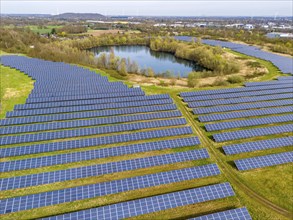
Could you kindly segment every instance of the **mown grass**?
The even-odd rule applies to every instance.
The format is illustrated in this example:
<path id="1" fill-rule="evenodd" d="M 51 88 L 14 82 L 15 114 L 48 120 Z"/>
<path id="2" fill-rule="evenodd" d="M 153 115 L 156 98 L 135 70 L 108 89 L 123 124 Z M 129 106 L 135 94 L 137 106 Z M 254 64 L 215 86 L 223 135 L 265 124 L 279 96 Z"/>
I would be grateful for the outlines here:
<path id="1" fill-rule="evenodd" d="M 0 66 L 0 96 L 1 100 L 0 119 L 4 118 L 6 114 L 8 111 L 12 111 L 15 105 L 18 104 L 24 104 L 26 99 L 30 93 L 33 88 L 33 81 L 31 78 L 17 70 L 8 68 L 1 65 Z"/>
<path id="2" fill-rule="evenodd" d="M 56 29 L 64 27 L 60 25 L 50 25 L 46 26 L 43 28 L 39 26 L 35 25 L 30 25 L 25 27 L 29 28 L 32 31 L 36 33 L 42 34 L 46 34 L 51 33 L 51 32 L 53 28 Z"/>

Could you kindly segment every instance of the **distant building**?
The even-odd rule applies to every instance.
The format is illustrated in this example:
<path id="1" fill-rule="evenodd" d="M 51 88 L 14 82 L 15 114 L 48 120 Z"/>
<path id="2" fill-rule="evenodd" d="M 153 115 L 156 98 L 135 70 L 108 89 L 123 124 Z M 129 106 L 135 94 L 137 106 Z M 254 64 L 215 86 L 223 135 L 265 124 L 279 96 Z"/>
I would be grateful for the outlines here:
<path id="1" fill-rule="evenodd" d="M 244 24 L 244 29 L 245 29 L 249 30 L 254 29 L 254 25 L 250 24 L 246 24 L 245 26 Z"/>
<path id="2" fill-rule="evenodd" d="M 240 23 L 234 23 L 236 24 L 231 24 L 225 25 L 225 27 L 230 28 L 243 28 L 244 26 L 244 24 Z"/>
<path id="3" fill-rule="evenodd" d="M 156 24 L 152 25 L 155 27 L 163 27 L 168 26 L 164 23 L 158 23 Z"/>
<path id="4" fill-rule="evenodd" d="M 272 32 L 267 34 L 266 33 L 266 37 L 271 38 L 292 38 L 293 40 L 293 33 L 286 33 L 276 32 Z"/>

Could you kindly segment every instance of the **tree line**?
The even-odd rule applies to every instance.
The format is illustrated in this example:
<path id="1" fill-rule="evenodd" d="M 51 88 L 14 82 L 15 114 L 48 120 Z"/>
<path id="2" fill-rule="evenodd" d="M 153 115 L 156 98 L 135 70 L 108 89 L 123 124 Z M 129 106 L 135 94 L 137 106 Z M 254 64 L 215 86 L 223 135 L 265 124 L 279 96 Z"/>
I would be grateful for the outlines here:
<path id="1" fill-rule="evenodd" d="M 74 39 L 61 41 L 57 39 L 47 39 L 39 36 L 28 29 L 0 29 L 0 46 L 1 50 L 13 53 L 23 53 L 29 56 L 54 61 L 72 63 L 104 69 L 109 69 L 117 71 L 123 78 L 129 73 L 137 73 L 152 77 L 156 73 L 150 68 L 144 69 L 140 69 L 138 64 L 128 59 L 116 57 L 113 51 L 108 54 L 103 54 L 96 58 L 93 53 L 86 49 L 100 46 L 117 45 L 144 45 L 149 46 L 152 50 L 172 53 L 177 57 L 193 61 L 208 69 L 207 71 L 192 74 L 201 77 L 231 74 L 239 71 L 236 63 L 227 60 L 221 56 L 223 52 L 220 47 L 212 47 L 201 43 L 200 41 L 188 43 L 180 42 L 172 38 L 164 37 L 149 38 L 142 34 L 134 34 L 104 35 L 97 37 L 92 36 L 81 39 Z M 173 75 L 169 73 L 161 75 L 168 77 Z"/>

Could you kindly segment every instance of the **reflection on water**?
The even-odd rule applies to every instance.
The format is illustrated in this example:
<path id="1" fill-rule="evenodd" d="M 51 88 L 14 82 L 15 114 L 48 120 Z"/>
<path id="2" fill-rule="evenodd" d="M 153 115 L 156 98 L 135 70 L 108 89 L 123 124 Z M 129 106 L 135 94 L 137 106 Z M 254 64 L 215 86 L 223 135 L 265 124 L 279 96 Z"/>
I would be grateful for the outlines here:
<path id="1" fill-rule="evenodd" d="M 121 58 L 130 58 L 131 61 L 135 61 L 139 65 L 141 69 L 145 69 L 149 67 L 153 69 L 155 73 L 160 74 L 169 71 L 176 76 L 180 75 L 183 76 L 187 76 L 188 73 L 192 71 L 200 71 L 205 69 L 194 62 L 178 58 L 173 55 L 169 53 L 153 51 L 149 48 L 145 46 L 102 46 L 104 47 L 99 47 L 91 49 L 98 57 L 101 52 L 110 52 L 112 47 L 114 51 L 115 55 Z"/>

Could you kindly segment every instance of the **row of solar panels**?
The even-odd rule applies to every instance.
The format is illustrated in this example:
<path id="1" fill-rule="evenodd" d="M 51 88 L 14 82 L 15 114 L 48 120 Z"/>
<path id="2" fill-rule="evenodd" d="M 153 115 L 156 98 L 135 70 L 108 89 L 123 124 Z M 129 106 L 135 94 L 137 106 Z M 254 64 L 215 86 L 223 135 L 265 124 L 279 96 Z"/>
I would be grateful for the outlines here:
<path id="1" fill-rule="evenodd" d="M 133 89 L 130 88 L 128 91 L 116 93 L 97 94 L 85 95 L 72 95 L 61 97 L 56 97 L 36 98 L 28 98 L 26 101 L 27 104 L 32 103 L 54 102 L 73 101 L 77 100 L 96 99 L 101 99 L 112 98 L 123 97 L 142 96 L 146 94 L 141 90 Z"/>
<path id="2" fill-rule="evenodd" d="M 144 114 L 129 115 L 121 116 L 107 117 L 90 119 L 86 120 L 79 120 L 59 122 L 33 124 L 20 126 L 7 126 L 0 129 L 0 135 L 9 134 L 14 134 L 34 132 L 47 131 L 64 129 L 73 128 L 85 127 L 111 124 L 131 122 L 149 120 L 169 118 L 178 117 L 182 116 L 181 111 L 165 111 L 163 112 L 159 112 Z"/>
<path id="3" fill-rule="evenodd" d="M 244 98 L 251 97 L 256 98 L 259 96 L 269 95 L 273 95 L 287 93 L 292 93 L 293 91 L 292 87 L 288 86 L 288 88 L 278 88 L 269 90 L 257 91 L 250 91 L 246 92 L 244 91 L 239 93 L 237 92 L 233 93 L 215 94 L 207 95 L 201 94 L 194 96 L 186 97 L 182 99 L 186 102 L 193 102 L 213 100 L 217 100 L 222 101 L 229 98 L 229 99 L 234 98 Z"/>
<path id="4" fill-rule="evenodd" d="M 249 152 L 264 150 L 269 149 L 279 148 L 283 147 L 292 146 L 293 142 L 293 136 L 289 136 L 289 137 L 276 138 L 272 139 L 262 140 L 258 141 L 248 142 L 237 144 L 230 145 L 226 146 L 223 146 L 223 149 L 226 155 L 232 155 Z"/>
<path id="5" fill-rule="evenodd" d="M 100 81 L 94 80 L 93 82 L 91 78 L 86 80 L 82 80 L 82 79 L 78 82 L 65 85 L 63 83 L 59 84 L 55 81 L 54 85 L 46 86 L 40 84 L 36 84 L 33 89 L 33 93 L 50 93 L 54 91 L 61 93 L 63 92 L 76 91 L 93 90 L 99 90 L 103 89 L 116 88 L 120 89 L 124 88 L 128 88 L 129 87 L 121 82 L 110 82 L 106 84 L 96 83 Z"/>
<path id="6" fill-rule="evenodd" d="M 188 106 L 191 108 L 204 107 L 214 106 L 223 105 L 237 104 L 242 103 L 247 103 L 263 101 L 267 101 L 279 99 L 289 99 L 293 97 L 293 93 L 291 92 L 289 93 L 285 93 L 261 96 L 248 97 L 244 97 L 225 99 L 217 99 L 205 101 L 202 101 L 188 102 Z"/>
<path id="7" fill-rule="evenodd" d="M 123 219 L 140 215 L 166 210 L 173 208 L 205 202 L 220 199 L 226 198 L 235 195 L 231 186 L 229 183 L 221 183 L 223 184 L 218 184 L 202 187 L 176 192 L 140 199 L 115 204 L 111 205 L 94 208 L 89 209 L 57 216 L 46 218 L 45 219 L 55 220 L 60 219 L 93 219 L 114 220 Z M 236 210 L 237 215 L 238 213 L 245 219 L 252 219 L 246 211 L 241 211 L 245 213 L 241 214 Z"/>
<path id="8" fill-rule="evenodd" d="M 96 135 L 112 133 L 131 131 L 139 130 L 144 129 L 157 128 L 164 127 L 185 125 L 188 122 L 183 118 L 177 118 L 179 119 L 155 120 L 144 122 L 139 122 L 126 124 L 122 124 L 106 126 L 91 127 L 87 128 L 83 128 L 68 130 L 63 130 L 57 131 L 36 133 L 30 134 L 25 134 L 13 136 L 4 136 L 0 137 L 0 145 L 4 146 L 5 145 L 34 142 L 51 140 L 62 139 L 77 137 Z"/>
<path id="9" fill-rule="evenodd" d="M 293 124 L 286 124 L 284 125 L 271 126 L 267 127 L 257 128 L 243 130 L 239 130 L 235 131 L 218 133 L 213 135 L 213 139 L 214 138 L 216 142 L 224 142 L 233 140 L 249 138 L 262 136 L 287 133 L 292 133 L 293 131 Z"/>
<path id="10" fill-rule="evenodd" d="M 48 92 L 44 93 L 38 92 L 40 93 L 34 93 L 34 90 L 29 96 L 29 98 L 37 98 L 56 97 L 60 97 L 78 95 L 82 95 L 99 94 L 103 94 L 123 92 L 126 92 L 130 89 L 126 87 L 118 88 L 120 87 L 99 87 L 97 88 L 89 88 L 86 90 L 71 90 L 63 92 Z M 135 88 L 135 90 L 142 90 L 139 88 Z"/>
<path id="11" fill-rule="evenodd" d="M 125 108 L 109 110 L 92 111 L 82 112 L 78 112 L 67 114 L 69 113 L 57 114 L 46 115 L 36 116 L 22 117 L 8 118 L 1 120 L 0 121 L 0 126 L 15 125 L 38 123 L 57 121 L 61 121 L 79 119 L 93 118 L 98 117 L 102 117 L 120 115 L 125 115 L 141 113 L 156 112 L 175 110 L 176 110 L 176 105 L 174 104 L 166 104 L 168 105 L 163 105 L 147 106 L 132 108 Z"/>
<path id="12" fill-rule="evenodd" d="M 77 100 L 58 102 L 52 102 L 42 103 L 28 104 L 16 105 L 13 110 L 33 109 L 49 108 L 54 107 L 77 106 L 75 105 L 86 105 L 101 104 L 110 103 L 138 101 L 160 99 L 166 99 L 170 98 L 170 96 L 166 94 L 163 94 L 159 95 L 139 96 L 128 97 L 124 97 L 101 99 L 93 99 Z"/>
<path id="13" fill-rule="evenodd" d="M 15 212 L 28 209 L 37 208 L 69 202 L 114 194 L 135 190 L 163 185 L 206 177 L 210 176 L 219 175 L 220 171 L 214 163 L 210 165 L 207 165 L 198 167 L 194 167 L 171 171 L 140 176 L 100 183 L 81 186 L 52 191 L 12 198 L 1 200 L 0 214 L 6 213 L 6 210 L 11 210 L 11 212 Z"/>
<path id="14" fill-rule="evenodd" d="M 48 156 L 30 158 L 26 159 L 8 161 L 4 162 L 0 162 L 0 168 L 1 172 L 5 172 L 21 170 L 37 168 L 43 167 L 70 163 L 89 160 L 105 158 L 110 157 L 119 156 L 131 154 L 168 149 L 183 147 L 194 146 L 201 144 L 197 137 L 189 137 L 187 138 L 179 138 L 167 140 L 156 141 L 140 143 L 141 144 L 121 145 L 123 146 L 110 147 L 99 149 L 90 150 L 78 152 L 64 154 L 60 154 Z"/>
<path id="15" fill-rule="evenodd" d="M 199 121 L 204 122 L 210 122 L 214 121 L 227 120 L 239 118 L 244 118 L 258 116 L 262 116 L 287 113 L 292 113 L 293 107 L 293 106 L 287 106 L 283 107 L 270 108 L 256 109 L 243 111 L 239 111 L 223 113 L 216 114 L 202 115 L 198 116 Z"/>
<path id="16" fill-rule="evenodd" d="M 99 207 L 66 214 L 47 218 L 45 219 L 107 219 L 116 220 L 140 215 L 159 211 L 182 206 L 220 199 L 229 197 L 235 195 L 231 186 L 229 183 L 222 183 L 213 185 L 196 188 L 177 192 L 170 193 L 152 197 L 134 200 L 126 202 L 118 203 L 112 205 L 104 206 Z M 33 198 L 31 197 L 26 200 L 20 204 L 25 204 L 25 207 L 29 207 L 33 206 L 35 200 L 29 200 Z M 247 212 L 243 210 L 240 211 L 242 212 L 236 211 L 237 215 L 241 213 L 240 215 L 245 217 L 245 219 L 252 219 Z M 14 211 L 15 207 L 11 207 L 13 208 L 8 210 L 9 206 L 4 206 L 1 211 L 3 212 L 7 211 Z M 64 197 L 66 198 L 61 198 L 60 202 L 66 202 L 70 197 Z M 78 196 L 72 198 L 78 200 Z"/>
<path id="17" fill-rule="evenodd" d="M 38 84 L 35 85 L 33 89 L 33 93 L 51 93 L 54 91 L 61 93 L 64 92 L 75 91 L 79 91 L 81 92 L 85 90 L 97 90 L 108 89 L 113 88 L 113 89 L 117 88 L 121 89 L 122 88 L 128 88 L 127 85 L 126 85 L 121 82 L 110 82 L 106 85 L 97 83 L 96 81 L 90 81 L 93 79 L 90 79 L 85 81 L 81 80 L 77 83 L 73 83 L 66 85 L 60 84 L 62 85 L 58 85 L 58 83 L 54 83 L 54 86 L 49 86 L 49 87 Z"/>
<path id="18" fill-rule="evenodd" d="M 192 101 L 188 99 L 191 98 L 193 98 L 199 96 L 205 95 L 207 98 L 211 96 L 209 95 L 217 95 L 222 94 L 227 95 L 230 93 L 232 93 L 236 95 L 240 95 L 247 92 L 254 92 L 254 94 L 257 94 L 263 92 L 270 92 L 270 90 L 288 88 L 292 88 L 292 85 L 290 84 L 281 84 L 279 85 L 269 85 L 265 86 L 247 87 L 231 88 L 227 89 L 223 89 L 207 90 L 191 92 L 182 92 L 181 91 L 180 96 L 183 97 L 184 101 Z"/>
<path id="19" fill-rule="evenodd" d="M 205 126 L 206 130 L 210 132 L 213 131 L 223 130 L 235 128 L 241 128 L 245 127 L 262 125 L 280 123 L 285 122 L 289 122 L 293 121 L 293 114 L 285 114 L 287 115 L 274 116 L 258 118 L 253 118 L 241 120 L 231 121 L 225 122 L 221 122 L 210 124 L 206 124 Z"/>
<path id="20" fill-rule="evenodd" d="M 220 106 L 216 106 L 201 108 L 197 108 L 193 109 L 194 114 L 205 114 L 221 112 L 227 112 L 244 110 L 260 108 L 274 107 L 290 105 L 293 105 L 293 100 L 292 98 L 290 99 L 280 100 L 261 102 L 253 103 L 249 103 L 230 105 Z"/>
<path id="21" fill-rule="evenodd" d="M 191 127 L 182 127 L 178 128 L 161 129 L 150 131 L 142 131 L 133 133 L 121 134 L 117 134 L 109 136 L 105 136 L 93 138 L 89 138 L 77 140 L 57 142 L 40 144 L 31 145 L 15 147 L 7 148 L 3 148 L 5 147 L 0 148 L 0 157 L 10 157 L 14 156 L 34 154 L 64 150 L 97 146 L 109 144 L 119 143 L 142 140 L 157 138 L 178 136 L 182 135 L 191 134 L 193 133 Z"/>
<path id="22" fill-rule="evenodd" d="M 158 99 L 158 100 L 136 101 L 130 102 L 114 103 L 96 104 L 92 105 L 76 106 L 60 107 L 56 107 L 41 109 L 15 110 L 17 111 L 8 112 L 5 117 L 17 117 L 23 116 L 44 115 L 52 114 L 65 113 L 75 112 L 88 111 L 100 110 L 109 109 L 114 109 L 132 107 L 148 106 L 155 105 L 161 105 L 174 103 L 172 99 Z"/>
<path id="23" fill-rule="evenodd" d="M 208 152 L 204 149 L 199 150 L 195 150 L 177 153 L 169 154 L 165 154 L 156 156 L 146 157 L 128 160 L 119 161 L 80 167 L 75 168 L 71 168 L 64 170 L 59 170 L 50 172 L 40 173 L 29 175 L 10 178 L 1 179 L 1 189 L 12 189 L 28 187 L 59 182 L 72 180 L 82 178 L 94 177 L 121 172 L 153 167 L 176 163 L 187 161 L 203 159 L 209 158 Z"/>
<path id="24" fill-rule="evenodd" d="M 291 78 L 287 78 L 287 80 L 275 80 L 271 81 L 259 82 L 249 82 L 245 83 L 245 86 L 249 87 L 252 86 L 264 86 L 268 85 L 281 84 L 291 84 L 291 85 L 293 84 L 293 80 Z"/>

